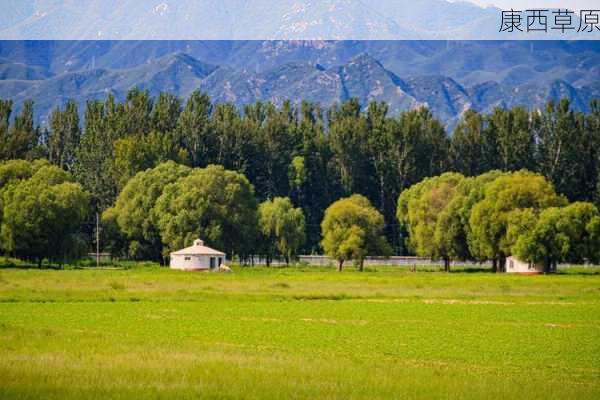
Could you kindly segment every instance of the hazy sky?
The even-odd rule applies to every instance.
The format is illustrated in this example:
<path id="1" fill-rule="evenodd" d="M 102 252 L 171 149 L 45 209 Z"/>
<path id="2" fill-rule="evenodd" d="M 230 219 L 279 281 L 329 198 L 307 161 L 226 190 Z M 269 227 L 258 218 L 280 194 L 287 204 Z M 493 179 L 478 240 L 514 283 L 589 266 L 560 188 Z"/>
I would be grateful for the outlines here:
<path id="1" fill-rule="evenodd" d="M 473 3 L 483 6 L 493 5 L 502 9 L 508 9 L 512 8 L 517 9 L 546 8 L 568 8 L 573 10 L 588 9 L 600 9 L 600 1 L 596 0 L 467 0 Z"/>

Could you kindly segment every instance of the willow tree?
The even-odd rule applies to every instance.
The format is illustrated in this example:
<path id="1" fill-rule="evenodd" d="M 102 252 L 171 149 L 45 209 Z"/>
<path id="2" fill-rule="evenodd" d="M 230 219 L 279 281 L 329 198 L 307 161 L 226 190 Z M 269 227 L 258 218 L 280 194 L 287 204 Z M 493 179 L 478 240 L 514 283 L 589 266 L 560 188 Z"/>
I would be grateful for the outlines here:
<path id="1" fill-rule="evenodd" d="M 509 228 L 511 223 L 522 221 L 532 213 L 537 215 L 546 208 L 564 206 L 567 202 L 565 198 L 556 194 L 553 185 L 540 175 L 523 170 L 498 178 L 486 186 L 485 193 L 483 199 L 473 207 L 469 221 L 473 246 L 478 248 L 483 256 L 498 263 L 499 271 L 504 271 L 506 258 L 511 255 L 512 249 L 519 235 L 510 232 Z"/>
<path id="2" fill-rule="evenodd" d="M 274 198 L 276 199 L 264 201 L 259 207 L 259 225 L 264 238 L 267 249 L 267 261 L 268 265 L 274 248 L 284 257 L 286 264 L 289 264 L 291 258 L 295 257 L 299 249 L 305 241 L 305 218 L 301 208 L 294 208 L 289 198 Z"/>
<path id="3" fill-rule="evenodd" d="M 371 204 L 368 199 L 360 195 L 354 195 L 348 198 L 342 199 L 332 204 L 326 211 L 321 225 L 323 239 L 321 243 L 325 253 L 338 261 L 338 271 L 342 271 L 344 262 L 353 259 L 359 269 L 363 270 L 364 260 L 367 255 L 389 255 L 391 249 L 382 233 L 385 225 L 383 217 Z"/>
<path id="4" fill-rule="evenodd" d="M 464 180 L 464 176 L 456 173 L 447 173 L 437 177 L 429 178 L 405 191 L 400 195 L 397 213 L 398 220 L 406 227 L 409 233 L 409 246 L 417 255 L 434 259 L 443 259 L 445 270 L 449 272 L 451 259 L 454 255 L 450 250 L 450 246 L 445 246 L 446 240 L 439 228 L 442 213 L 455 196 L 458 185 Z M 451 234 L 452 232 L 445 231 L 443 232 Z"/>
<path id="5" fill-rule="evenodd" d="M 35 261 L 41 266 L 43 260 L 47 259 L 61 263 L 66 260 L 76 258 L 81 255 L 85 246 L 78 233 L 89 210 L 89 196 L 79 184 L 73 182 L 70 175 L 57 167 L 47 165 L 40 168 L 28 179 L 16 181 L 2 191 L 2 222 L 0 230 L 0 240 L 3 250 L 17 257 Z"/>
<path id="6" fill-rule="evenodd" d="M 522 260 L 543 264 L 546 272 L 555 272 L 558 263 L 563 262 L 582 263 L 586 261 L 597 261 L 598 256 L 597 225 L 600 220 L 600 214 L 597 208 L 591 203 L 578 202 L 563 208 L 554 207 L 544 210 L 537 219 L 530 219 L 529 228 L 524 230 L 518 238 L 514 247 L 515 252 Z"/>
<path id="7" fill-rule="evenodd" d="M 176 182 L 179 178 L 189 175 L 191 168 L 169 161 L 147 170 L 139 173 L 129 180 L 119 195 L 114 206 L 103 213 L 103 223 L 107 226 L 117 225 L 127 241 L 127 250 L 128 256 L 137 259 L 145 259 L 160 260 L 162 255 L 162 242 L 156 222 L 153 218 L 152 211 L 158 199 L 169 184 Z"/>
<path id="8" fill-rule="evenodd" d="M 253 187 L 245 176 L 237 172 L 227 170 L 220 166 L 212 165 L 202 169 L 195 169 L 188 175 L 165 187 L 153 210 L 153 220 L 156 224 L 164 247 L 163 254 L 188 246 L 194 239 L 201 237 L 209 244 L 222 249 L 230 256 L 235 255 L 245 258 L 254 254 L 258 232 L 257 203 Z"/>

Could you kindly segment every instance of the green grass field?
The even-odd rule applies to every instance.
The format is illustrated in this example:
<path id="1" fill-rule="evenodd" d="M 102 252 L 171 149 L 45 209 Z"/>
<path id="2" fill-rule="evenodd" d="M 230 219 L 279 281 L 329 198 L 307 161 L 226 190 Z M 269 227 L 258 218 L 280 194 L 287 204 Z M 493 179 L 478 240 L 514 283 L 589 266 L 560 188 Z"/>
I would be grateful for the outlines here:
<path id="1" fill-rule="evenodd" d="M 230 275 L 176 272 L 158 268 L 147 267 L 124 270 L 70 270 L 0 269 L 0 398 L 59 399 L 107 398 L 344 399 L 457 398 L 600 399 L 600 269 L 576 270 L 556 276 L 510 276 L 479 272 L 427 272 L 411 273 L 404 269 L 380 268 L 362 273 L 350 271 L 339 274 L 326 268 L 238 268 Z"/>

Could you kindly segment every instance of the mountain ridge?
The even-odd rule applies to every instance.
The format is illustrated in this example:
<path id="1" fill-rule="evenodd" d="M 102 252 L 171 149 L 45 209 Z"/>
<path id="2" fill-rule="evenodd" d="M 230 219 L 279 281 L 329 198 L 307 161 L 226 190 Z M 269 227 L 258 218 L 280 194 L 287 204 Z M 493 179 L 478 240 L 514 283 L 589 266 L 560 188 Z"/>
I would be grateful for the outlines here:
<path id="1" fill-rule="evenodd" d="M 87 99 L 103 99 L 109 92 L 122 100 L 130 89 L 136 87 L 156 95 L 161 92 L 170 92 L 185 99 L 195 89 L 209 93 L 215 102 L 230 102 L 241 108 L 244 104 L 267 100 L 279 105 L 287 100 L 294 102 L 305 100 L 313 101 L 327 107 L 355 96 L 364 107 L 371 101 L 383 101 L 388 103 L 392 114 L 424 105 L 451 128 L 468 108 L 486 112 L 497 106 L 511 107 L 521 105 L 531 108 L 542 107 L 547 100 L 568 97 L 576 109 L 587 111 L 588 101 L 592 98 L 600 97 L 600 86 L 591 81 L 587 85 L 577 86 L 563 79 L 556 79 L 545 82 L 530 80 L 514 85 L 496 81 L 468 84 L 442 74 L 430 74 L 399 76 L 367 51 L 360 51 L 342 64 L 324 67 L 313 58 L 307 60 L 284 62 L 270 68 L 255 70 L 226 65 L 218 65 L 200 60 L 179 50 L 159 58 L 147 60 L 131 68 L 109 68 L 101 67 L 42 75 L 37 79 L 18 79 L 20 72 L 11 79 L 0 80 L 0 89 L 6 98 L 14 98 L 17 110 L 26 99 L 34 99 L 40 122 L 45 123 L 52 108 L 69 99 L 76 101 L 82 110 Z"/>

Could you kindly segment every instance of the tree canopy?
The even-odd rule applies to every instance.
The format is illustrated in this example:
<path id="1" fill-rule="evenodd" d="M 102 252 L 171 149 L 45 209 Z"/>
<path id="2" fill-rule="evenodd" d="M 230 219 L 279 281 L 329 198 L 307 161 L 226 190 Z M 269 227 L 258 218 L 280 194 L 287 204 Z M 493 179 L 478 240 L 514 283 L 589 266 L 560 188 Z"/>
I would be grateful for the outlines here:
<path id="1" fill-rule="evenodd" d="M 251 255 L 258 235 L 257 203 L 253 187 L 245 176 L 239 173 L 227 170 L 221 166 L 212 165 L 201 169 L 195 169 L 188 175 L 165 187 L 153 210 L 153 217 L 164 245 L 163 255 L 190 245 L 199 236 L 209 244 L 223 250 L 230 256 L 235 254 L 243 258 Z"/>
<path id="2" fill-rule="evenodd" d="M 91 197 L 93 211 L 103 212 L 114 207 L 121 192 L 135 175 L 169 161 L 195 168 L 217 165 L 244 175 L 253 186 L 258 203 L 285 196 L 304 212 L 307 238 L 299 251 L 310 253 L 322 251 L 320 225 L 327 207 L 339 199 L 358 193 L 366 197 L 384 218 L 384 234 L 397 254 L 412 254 L 418 249 L 407 239 L 409 224 L 397 224 L 400 193 L 427 178 L 454 171 L 470 178 L 493 171 L 508 173 L 524 168 L 541 175 L 554 186 L 556 193 L 572 201 L 600 202 L 600 101 L 592 100 L 587 114 L 573 110 L 568 101 L 550 102 L 541 110 L 527 110 L 521 107 L 493 109 L 484 113 L 469 110 L 457 121 L 451 134 L 426 107 L 399 112 L 382 103 L 362 104 L 355 98 L 327 108 L 299 99 L 274 104 L 259 102 L 238 107 L 228 103 L 216 104 L 205 94 L 194 90 L 186 100 L 164 92 L 153 97 L 148 90 L 134 89 L 118 98 L 110 93 L 105 99 L 88 99 L 81 113 L 76 102 L 67 100 L 52 112 L 47 125 L 36 126 L 33 102 L 0 100 L 0 160 L 19 159 L 28 161 L 43 158 L 70 173 Z M 423 241 L 419 252 L 449 259 L 474 258 L 481 261 L 490 255 L 488 242 L 478 240 L 464 220 L 478 201 L 469 200 L 488 184 L 457 183 L 456 190 L 443 191 L 449 203 L 438 211 L 442 220 L 420 226 L 433 233 L 432 245 Z M 135 254 L 146 254 L 138 239 L 126 236 L 114 239 Z M 116 219 L 107 218 L 105 229 L 117 233 Z M 84 234 L 91 237 L 93 221 L 84 223 Z M 472 191 L 460 187 L 471 184 L 477 188 Z M 105 215 L 116 216 L 114 210 Z"/>
<path id="3" fill-rule="evenodd" d="M 453 173 L 446 173 L 440 176 L 427 179 L 405 191 L 400 195 L 398 203 L 398 220 L 406 226 L 409 234 L 409 245 L 417 255 L 434 258 L 443 258 L 445 262 L 445 269 L 449 270 L 450 260 L 454 255 L 450 246 L 446 245 L 446 234 L 451 235 L 441 224 L 442 213 L 454 197 L 458 186 L 464 178 L 461 174 Z"/>
<path id="4" fill-rule="evenodd" d="M 562 208 L 554 207 L 542 211 L 538 217 L 529 214 L 524 223 L 527 227 L 518 238 L 514 246 L 515 252 L 521 259 L 531 262 L 543 264 L 547 272 L 556 271 L 557 264 L 561 262 L 582 263 L 586 261 L 597 262 L 598 258 L 597 225 L 600 221 L 600 214 L 598 210 L 593 204 L 577 202 Z"/>
<path id="5" fill-rule="evenodd" d="M 159 231 L 152 213 L 158 199 L 163 193 L 165 187 L 181 178 L 190 174 L 192 170 L 188 167 L 169 161 L 147 170 L 139 173 L 129 180 L 119 195 L 114 207 L 104 212 L 103 219 L 106 224 L 110 226 L 110 221 L 114 220 L 127 239 L 129 245 L 127 251 L 129 257 L 141 260 L 145 259 L 160 260 L 162 255 L 162 243 Z"/>
<path id="6" fill-rule="evenodd" d="M 16 180 L 2 189 L 2 216 L 0 230 L 1 243 L 4 251 L 20 258 L 37 261 L 41 265 L 43 258 L 61 263 L 66 260 L 79 257 L 85 249 L 85 243 L 79 235 L 81 224 L 89 211 L 89 195 L 85 193 L 79 184 L 72 182 L 72 178 L 65 172 L 57 167 L 46 165 L 41 167 L 27 179 Z"/>
<path id="7" fill-rule="evenodd" d="M 384 227 L 384 218 L 371 204 L 366 198 L 360 195 L 355 195 L 335 202 L 327 209 L 321 226 L 323 239 L 322 244 L 325 253 L 338 261 L 338 270 L 341 271 L 345 261 L 354 260 L 358 267 L 362 271 L 364 258 L 369 255 L 389 255 L 391 250 L 385 238 L 382 234 Z"/>
<path id="8" fill-rule="evenodd" d="M 503 270 L 506 257 L 510 256 L 517 237 L 510 234 L 509 227 L 511 221 L 519 221 L 525 211 L 537 215 L 543 210 L 550 207 L 562 206 L 566 204 L 566 199 L 556 194 L 553 185 L 540 175 L 526 171 L 520 171 L 515 173 L 499 177 L 486 186 L 483 199 L 473 207 L 470 218 L 470 227 L 472 234 L 473 245 L 478 248 L 486 259 L 499 261 L 499 266 Z"/>
<path id="9" fill-rule="evenodd" d="M 289 198 L 276 198 L 261 203 L 258 210 L 260 228 L 266 244 L 267 250 L 267 261 L 269 261 L 274 249 L 285 258 L 286 263 L 289 264 L 290 260 L 297 255 L 297 253 L 305 239 L 305 218 L 301 208 L 294 208 L 292 203 Z"/>

